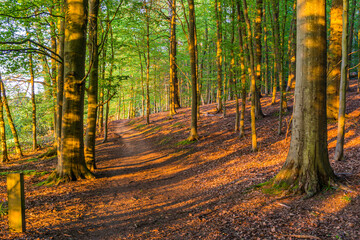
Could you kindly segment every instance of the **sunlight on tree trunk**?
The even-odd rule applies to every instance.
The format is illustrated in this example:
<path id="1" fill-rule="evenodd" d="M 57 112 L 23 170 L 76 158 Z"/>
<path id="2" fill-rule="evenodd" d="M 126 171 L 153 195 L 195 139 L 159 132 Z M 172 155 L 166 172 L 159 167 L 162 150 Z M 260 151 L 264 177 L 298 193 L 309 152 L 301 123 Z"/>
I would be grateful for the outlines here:
<path id="1" fill-rule="evenodd" d="M 340 81 L 341 67 L 340 63 L 341 59 L 341 39 L 343 28 L 342 29 L 342 22 L 343 0 L 332 0 L 332 4 L 330 12 L 330 32 L 329 43 L 328 64 L 327 93 L 327 117 L 331 119 L 337 119 L 338 115 L 339 107 L 339 95 Z"/>
<path id="2" fill-rule="evenodd" d="M 190 56 L 191 74 L 191 85 L 192 98 L 191 113 L 191 126 L 190 135 L 188 139 L 189 141 L 193 141 L 198 140 L 199 137 L 197 131 L 197 75 L 196 48 L 195 25 L 196 24 L 195 17 L 195 9 L 194 0 L 188 0 L 189 8 L 189 52 Z"/>
<path id="3" fill-rule="evenodd" d="M 0 74 L 0 85 L 2 97 L 1 96 L 2 103 L 5 109 L 5 111 L 7 115 L 8 123 L 12 133 L 14 140 L 17 157 L 19 157 L 19 158 L 23 156 L 17 132 L 10 110 L 7 99 L 6 94 L 6 92 L 4 84 Z"/>
<path id="4" fill-rule="evenodd" d="M 3 110 L 3 102 L 1 96 L 1 90 L 0 92 L 0 134 L 1 148 L 0 163 L 5 163 L 9 162 L 7 150 L 6 135 L 5 128 L 5 124 Z"/>
<path id="5" fill-rule="evenodd" d="M 250 70 L 251 74 L 251 83 L 250 87 L 251 97 L 251 125 L 252 145 L 252 149 L 254 152 L 258 150 L 257 142 L 256 127 L 255 105 L 256 99 L 256 76 L 254 55 L 253 46 L 252 35 L 251 26 L 248 14 L 248 10 L 246 0 L 243 0 L 243 9 L 247 32 L 247 38 L 249 45 L 248 49 L 249 49 Z"/>
<path id="6" fill-rule="evenodd" d="M 342 44 L 342 53 L 341 72 L 340 91 L 339 102 L 338 125 L 337 142 L 336 146 L 334 159 L 339 161 L 343 159 L 344 144 L 345 132 L 345 121 L 346 115 L 345 117 L 346 105 L 346 90 L 348 66 L 348 16 L 349 0 L 343 0 L 343 21 Z"/>
<path id="7" fill-rule="evenodd" d="M 87 16 L 87 1 L 69 0 L 65 3 L 65 43 L 64 68 L 65 77 L 62 120 L 61 139 L 61 161 L 58 161 L 58 165 L 55 172 L 50 178 L 57 182 L 75 180 L 85 178 L 94 178 L 94 175 L 86 168 L 84 153 L 83 126 L 85 79 L 86 34 Z"/>
<path id="8" fill-rule="evenodd" d="M 274 180 L 274 185 L 278 185 L 288 189 L 288 190 L 306 194 L 310 197 L 319 192 L 322 188 L 335 180 L 335 176 L 329 162 L 327 146 L 326 98 L 326 30 L 325 7 L 325 0 L 298 0 L 297 5 L 297 53 L 296 62 L 297 66 L 296 73 L 295 102 L 293 117 L 292 134 L 289 152 L 285 163 L 280 171 L 276 176 Z"/>
<path id="9" fill-rule="evenodd" d="M 89 66 L 91 67 L 89 77 L 89 85 L 87 90 L 88 96 L 87 125 L 85 139 L 85 161 L 87 166 L 89 170 L 93 171 L 96 167 L 95 160 L 95 149 L 96 131 L 96 127 L 98 96 L 98 56 L 99 56 L 98 51 L 98 17 L 99 9 L 100 5 L 99 0 L 89 0 L 89 38 L 88 45 L 90 61 Z"/>

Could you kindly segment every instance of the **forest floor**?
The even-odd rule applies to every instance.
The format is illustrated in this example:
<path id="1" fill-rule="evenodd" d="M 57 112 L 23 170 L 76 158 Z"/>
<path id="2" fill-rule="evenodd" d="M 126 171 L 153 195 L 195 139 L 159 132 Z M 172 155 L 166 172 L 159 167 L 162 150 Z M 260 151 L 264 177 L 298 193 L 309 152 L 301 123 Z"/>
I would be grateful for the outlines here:
<path id="1" fill-rule="evenodd" d="M 41 184 L 56 166 L 56 158 L 38 158 L 38 152 L 0 167 L 0 202 L 6 200 L 6 179 L 4 173 L 12 171 L 21 171 L 25 173 L 26 217 L 27 233 L 9 233 L 7 225 L 7 216 L 0 216 L 0 239 L 188 239 L 360 239 L 360 128 L 360 95 L 355 93 L 355 85 L 353 81 L 348 97 L 348 116 L 346 125 L 345 160 L 340 162 L 331 161 L 332 168 L 342 179 L 342 183 L 348 186 L 347 190 L 337 188 L 330 186 L 312 198 L 305 200 L 300 196 L 281 196 L 280 191 L 269 189 L 260 185 L 275 176 L 285 161 L 289 147 L 291 131 L 287 136 L 277 134 L 279 103 L 271 105 L 271 97 L 261 98 L 264 113 L 266 117 L 257 121 L 257 131 L 260 150 L 255 153 L 251 152 L 251 139 L 249 123 L 249 108 L 247 108 L 245 125 L 246 136 L 241 140 L 234 131 L 235 105 L 234 101 L 227 102 L 227 115 L 215 114 L 215 104 L 202 106 L 199 124 L 199 142 L 188 142 L 190 109 L 180 109 L 173 118 L 169 118 L 168 113 L 157 113 L 150 116 L 151 124 L 147 126 L 142 118 L 114 121 L 110 122 L 110 131 L 108 141 L 104 144 L 99 137 L 96 151 L 98 168 L 95 172 L 97 179 L 72 182 L 55 186 L 42 186 Z M 328 121 L 329 156 L 332 160 L 335 148 L 337 126 L 336 121 Z M 283 133 L 287 131 L 290 114 L 286 114 L 284 122 Z M 288 107 L 292 106 L 291 99 Z"/>

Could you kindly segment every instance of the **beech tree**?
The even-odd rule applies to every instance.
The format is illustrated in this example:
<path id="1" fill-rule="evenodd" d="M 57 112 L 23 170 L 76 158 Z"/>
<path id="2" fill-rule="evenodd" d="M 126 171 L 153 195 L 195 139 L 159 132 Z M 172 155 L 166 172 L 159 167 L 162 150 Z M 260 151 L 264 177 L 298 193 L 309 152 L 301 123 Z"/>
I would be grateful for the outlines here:
<path id="1" fill-rule="evenodd" d="M 327 89 L 327 117 L 333 119 L 337 119 L 338 115 L 339 107 L 339 95 L 340 81 L 341 65 L 339 64 L 341 60 L 341 52 L 342 44 L 341 39 L 343 29 L 342 26 L 342 20 L 343 0 L 332 0 L 332 3 L 330 13 L 330 30 L 329 47 L 328 62 L 329 70 L 328 68 Z"/>
<path id="2" fill-rule="evenodd" d="M 94 178 L 94 175 L 86 168 L 84 153 L 83 126 L 84 104 L 85 78 L 85 69 L 87 14 L 87 1 L 67 0 L 64 7 L 65 11 L 65 38 L 64 61 L 64 77 L 65 75 L 64 88 L 61 136 L 61 144 L 60 148 L 61 156 L 58 160 L 57 168 L 51 178 L 59 178 L 64 181 L 73 180 L 84 178 Z"/>
<path id="3" fill-rule="evenodd" d="M 321 188 L 334 181 L 335 176 L 329 162 L 327 143 L 326 93 L 326 5 L 326 0 L 297 0 L 297 45 L 296 68 L 295 103 L 294 107 L 291 142 L 288 155 L 285 164 L 275 178 L 274 183 L 301 192 L 306 193 L 309 197 L 321 190 Z"/>
<path id="4" fill-rule="evenodd" d="M 341 77 L 339 93 L 339 104 L 338 121 L 338 125 L 337 142 L 335 152 L 335 157 L 334 155 L 335 160 L 339 160 L 343 159 L 344 144 L 345 132 L 345 121 L 346 99 L 346 91 L 348 64 L 348 20 L 349 0 L 343 0 L 343 21 L 342 44 L 342 52 L 341 73 Z"/>

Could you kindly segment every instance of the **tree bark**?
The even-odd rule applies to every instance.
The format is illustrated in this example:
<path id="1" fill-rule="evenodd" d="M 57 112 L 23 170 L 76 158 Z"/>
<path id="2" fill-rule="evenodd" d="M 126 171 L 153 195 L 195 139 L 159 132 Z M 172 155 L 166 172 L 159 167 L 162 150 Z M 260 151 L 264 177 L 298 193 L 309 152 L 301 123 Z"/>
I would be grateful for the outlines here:
<path id="1" fill-rule="evenodd" d="M 328 62 L 329 70 L 328 68 L 327 89 L 327 117 L 333 119 L 337 119 L 338 115 L 339 107 L 339 96 L 340 80 L 341 68 L 340 64 L 341 58 L 341 38 L 343 29 L 342 28 L 342 18 L 343 4 L 343 0 L 332 0 L 332 4 L 330 12 L 330 34 L 329 45 Z"/>
<path id="2" fill-rule="evenodd" d="M 253 152 L 258 150 L 257 144 L 256 127 L 256 122 L 255 124 L 256 118 L 255 112 L 256 96 L 256 73 L 254 55 L 255 57 L 253 50 L 253 46 L 251 26 L 248 14 L 248 10 L 246 0 L 243 0 L 243 8 L 245 21 L 247 28 L 247 37 L 249 45 L 248 49 L 249 49 L 250 68 L 251 76 L 251 83 L 250 87 L 251 97 L 251 122 L 252 148 Z"/>
<path id="3" fill-rule="evenodd" d="M 256 118 L 262 118 L 265 116 L 262 111 L 260 97 L 261 99 L 261 87 L 260 89 L 261 83 L 261 66 L 262 50 L 261 37 L 262 31 L 261 24 L 263 17 L 263 0 L 256 0 L 256 16 L 254 29 L 255 43 L 255 56 L 254 56 L 256 67 L 255 65 L 256 75 L 256 79 L 255 84 L 256 84 L 255 115 Z"/>
<path id="4" fill-rule="evenodd" d="M 110 94 L 110 90 L 112 87 L 112 82 L 114 63 L 114 43 L 112 27 L 110 24 L 110 37 L 111 43 L 110 41 L 111 55 L 110 64 L 109 79 L 107 89 L 107 97 L 106 108 L 104 126 L 104 137 L 103 142 L 104 144 L 107 140 L 108 134 L 108 125 L 109 111 L 109 107 L 111 98 Z"/>
<path id="5" fill-rule="evenodd" d="M 150 18 L 149 13 L 150 15 L 151 0 L 150 2 L 150 6 L 146 6 L 146 44 L 147 48 L 146 67 L 147 68 L 146 75 L 146 124 L 150 124 L 150 95 L 149 91 L 150 79 L 150 25 Z"/>
<path id="6" fill-rule="evenodd" d="M 340 91 L 339 102 L 338 125 L 337 142 L 335 152 L 335 157 L 334 155 L 335 160 L 342 160 L 343 158 L 344 145 L 345 131 L 345 121 L 346 99 L 346 90 L 348 66 L 348 20 L 349 0 L 343 0 L 343 21 L 342 44 L 342 53 L 341 72 Z"/>
<path id="7" fill-rule="evenodd" d="M 89 38 L 88 45 L 90 60 L 89 66 L 91 67 L 89 76 L 88 97 L 88 104 L 87 125 L 85 139 L 85 161 L 87 166 L 90 171 L 96 170 L 95 157 L 95 151 L 96 129 L 97 112 L 98 98 L 98 64 L 99 66 L 98 57 L 98 21 L 98 17 L 99 9 L 100 5 L 99 0 L 89 0 Z"/>
<path id="8" fill-rule="evenodd" d="M 223 92 L 222 85 L 222 77 L 223 79 L 222 72 L 222 11 L 221 0 L 215 0 L 215 9 L 216 19 L 217 35 L 216 50 L 216 54 L 217 74 L 217 112 L 221 112 L 223 109 L 222 96 Z"/>
<path id="9" fill-rule="evenodd" d="M 85 76 L 86 37 L 87 13 L 87 1 L 71 0 L 65 1 L 65 41 L 64 70 L 65 75 L 62 118 L 61 139 L 61 161 L 58 161 L 58 165 L 55 173 L 52 177 L 57 181 L 67 181 L 85 178 L 94 178 L 94 176 L 86 167 L 84 154 L 83 127 L 84 104 Z"/>
<path id="10" fill-rule="evenodd" d="M 36 109 L 35 90 L 35 86 L 34 82 L 35 80 L 33 66 L 33 60 L 32 55 L 30 52 L 29 58 L 30 76 L 31 97 L 32 111 L 32 149 L 35 150 L 36 150 L 38 146 L 37 143 L 37 135 L 36 126 L 37 122 L 36 117 Z"/>
<path id="11" fill-rule="evenodd" d="M 297 0 L 297 51 L 296 62 L 297 66 L 296 71 L 295 103 L 293 116 L 292 135 L 289 152 L 285 164 L 276 176 L 274 180 L 274 184 L 300 193 L 306 193 L 308 197 L 312 196 L 334 180 L 335 176 L 329 162 L 327 146 L 326 100 L 326 13 L 325 0 Z"/>
<path id="12" fill-rule="evenodd" d="M 8 157 L 6 140 L 5 123 L 3 113 L 3 102 L 1 96 L 1 90 L 0 92 L 0 133 L 1 151 L 2 153 L 0 159 L 0 163 L 5 163 L 9 162 L 9 158 Z"/>
<path id="13" fill-rule="evenodd" d="M 16 128 L 13 120 L 12 117 L 8 103 L 6 95 L 6 92 L 5 87 L 0 74 L 0 85 L 2 97 L 2 103 L 4 107 L 6 112 L 9 125 L 13 136 L 15 145 L 16 153 L 19 158 L 23 156 Z"/>
<path id="14" fill-rule="evenodd" d="M 190 141 L 194 141 L 198 139 L 197 126 L 197 73 L 196 50 L 196 44 L 197 46 L 196 40 L 195 23 L 196 25 L 195 16 L 195 9 L 194 0 L 188 0 L 189 10 L 189 52 L 190 56 L 191 74 L 191 85 L 192 100 L 191 111 L 191 128 L 190 135 L 188 139 Z"/>
<path id="15" fill-rule="evenodd" d="M 171 12 L 170 16 L 171 20 L 170 25 L 170 114 L 171 116 L 175 114 L 176 114 L 176 102 L 177 102 L 175 90 L 176 92 L 176 85 L 178 81 L 177 79 L 177 75 L 176 56 L 177 50 L 176 29 L 176 0 L 171 0 L 169 4 L 170 4 Z"/>
<path id="16" fill-rule="evenodd" d="M 62 162 L 61 147 L 61 140 L 62 118 L 63 97 L 64 85 L 64 63 L 62 62 L 63 63 L 58 63 L 57 86 L 56 92 L 57 94 L 56 101 L 57 99 L 56 110 L 56 121 L 55 138 L 57 150 L 57 154 L 58 162 Z M 59 21 L 58 26 L 59 34 L 58 55 L 60 55 L 64 60 L 64 49 L 65 35 L 64 37 L 65 31 L 65 22 L 63 18 L 62 17 Z M 64 14 L 64 3 L 62 3 L 61 6 L 61 13 Z"/>

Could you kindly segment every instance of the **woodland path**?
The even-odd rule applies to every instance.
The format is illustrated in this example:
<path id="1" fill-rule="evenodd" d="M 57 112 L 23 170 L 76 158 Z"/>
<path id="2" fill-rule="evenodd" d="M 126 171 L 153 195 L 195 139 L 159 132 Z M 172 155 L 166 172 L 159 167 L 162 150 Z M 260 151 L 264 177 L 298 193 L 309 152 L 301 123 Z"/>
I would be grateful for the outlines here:
<path id="1" fill-rule="evenodd" d="M 158 146 L 154 144 L 141 133 L 128 124 L 126 120 L 110 122 L 108 142 L 104 143 L 98 142 L 96 155 L 97 161 L 96 180 L 88 180 L 70 183 L 67 197 L 71 203 L 64 204 L 64 210 L 59 205 L 60 198 L 52 199 L 54 207 L 58 213 L 55 218 L 59 218 L 58 225 L 52 224 L 45 228 L 36 230 L 35 236 L 45 237 L 49 236 L 58 239 L 145 239 L 153 237 L 165 223 L 180 220 L 184 217 L 191 217 L 191 208 L 198 203 L 188 195 L 195 192 L 191 188 L 193 181 L 186 181 L 187 171 L 182 171 L 183 158 L 187 154 L 177 153 L 169 153 L 157 150 Z M 164 231 L 177 239 L 187 239 L 181 232 L 175 233 L 175 237 L 170 229 Z M 66 211 L 71 211 L 68 216 L 64 216 Z M 59 185 L 60 188 L 67 187 Z"/>

